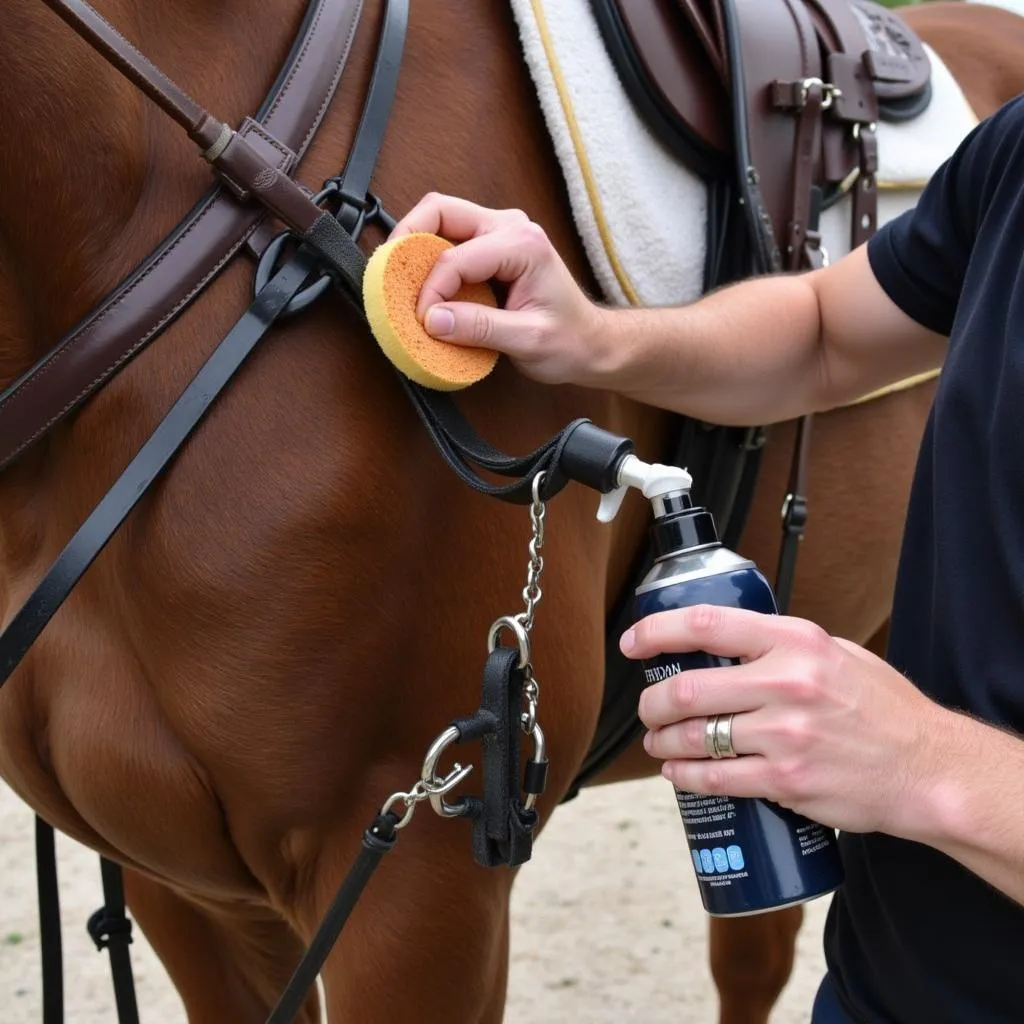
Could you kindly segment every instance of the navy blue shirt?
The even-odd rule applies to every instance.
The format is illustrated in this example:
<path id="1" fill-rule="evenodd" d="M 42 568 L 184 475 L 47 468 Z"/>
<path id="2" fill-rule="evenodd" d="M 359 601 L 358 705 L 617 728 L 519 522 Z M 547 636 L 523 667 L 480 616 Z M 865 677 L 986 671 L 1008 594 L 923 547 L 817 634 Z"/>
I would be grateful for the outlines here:
<path id="1" fill-rule="evenodd" d="M 879 283 L 895 303 L 916 321 L 949 337 L 949 347 L 921 447 L 909 505 L 892 619 L 889 661 L 936 701 L 1024 734 L 1024 188 L 1024 97 L 1019 97 L 977 127 L 930 182 L 915 208 L 885 226 L 869 241 L 868 258 Z M 840 1002 L 855 1021 L 909 1024 L 1020 1024 L 1024 1019 L 1024 909 L 953 860 L 929 847 L 878 834 L 840 836 L 847 881 L 833 901 L 826 928 L 825 951 Z"/>

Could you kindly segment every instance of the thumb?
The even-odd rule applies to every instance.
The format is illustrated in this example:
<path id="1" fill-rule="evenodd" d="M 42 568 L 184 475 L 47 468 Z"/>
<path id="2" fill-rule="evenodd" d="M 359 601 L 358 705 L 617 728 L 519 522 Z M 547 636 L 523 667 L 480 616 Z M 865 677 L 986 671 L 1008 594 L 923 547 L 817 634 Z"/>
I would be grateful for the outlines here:
<path id="1" fill-rule="evenodd" d="M 505 353 L 513 357 L 521 357 L 535 351 L 546 329 L 546 318 L 543 313 L 533 310 L 512 311 L 468 302 L 448 302 L 432 306 L 427 310 L 424 326 L 428 334 L 442 341 L 491 349 Z"/>

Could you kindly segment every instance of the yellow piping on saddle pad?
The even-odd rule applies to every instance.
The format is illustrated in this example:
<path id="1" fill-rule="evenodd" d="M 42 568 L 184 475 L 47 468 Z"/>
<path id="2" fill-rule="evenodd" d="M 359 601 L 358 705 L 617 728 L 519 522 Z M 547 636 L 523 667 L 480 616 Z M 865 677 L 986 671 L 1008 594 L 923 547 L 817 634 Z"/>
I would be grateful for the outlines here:
<path id="1" fill-rule="evenodd" d="M 634 306 L 640 305 L 640 299 L 616 252 L 604 215 L 599 195 L 572 105 L 567 85 L 557 57 L 541 1 L 531 0 L 531 5 L 541 41 L 573 144 L 574 149 L 595 218 L 597 229 L 614 274 L 627 300 Z M 939 371 L 934 370 L 897 382 L 847 403 L 845 407 L 861 404 L 923 383 L 938 375 Z M 877 181 L 878 188 L 915 188 L 917 183 Z"/>
<path id="2" fill-rule="evenodd" d="M 603 211 L 598 192 L 569 95 L 567 86 L 555 52 L 546 18 L 540 0 L 531 0 L 531 5 L 541 39 L 573 144 L 574 149 L 588 194 L 599 234 L 615 276 L 627 300 L 634 306 L 640 305 L 640 299 L 615 250 Z"/>

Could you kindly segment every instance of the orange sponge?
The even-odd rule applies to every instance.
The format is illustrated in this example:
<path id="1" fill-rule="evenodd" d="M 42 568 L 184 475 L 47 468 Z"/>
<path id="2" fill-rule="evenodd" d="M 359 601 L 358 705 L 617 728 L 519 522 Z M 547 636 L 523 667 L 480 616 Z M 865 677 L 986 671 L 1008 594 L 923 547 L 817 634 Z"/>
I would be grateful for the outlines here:
<path id="1" fill-rule="evenodd" d="M 464 388 L 486 377 L 495 365 L 499 354 L 491 350 L 447 343 L 429 336 L 416 314 L 416 305 L 423 284 L 441 253 L 453 246 L 451 242 L 431 233 L 414 233 L 386 242 L 377 248 L 368 261 L 363 280 L 363 297 L 366 314 L 375 338 L 387 357 L 408 377 L 423 386 L 442 391 L 452 391 Z M 453 299 L 497 307 L 497 301 L 489 284 L 466 284 Z"/>

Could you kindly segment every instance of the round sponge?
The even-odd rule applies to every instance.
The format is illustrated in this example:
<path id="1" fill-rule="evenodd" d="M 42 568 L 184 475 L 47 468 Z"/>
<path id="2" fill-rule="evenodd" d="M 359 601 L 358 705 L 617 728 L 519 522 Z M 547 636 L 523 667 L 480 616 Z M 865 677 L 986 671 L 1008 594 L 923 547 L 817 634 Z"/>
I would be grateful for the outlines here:
<path id="1" fill-rule="evenodd" d="M 375 250 L 368 261 L 363 280 L 363 296 L 366 315 L 375 338 L 386 356 L 408 377 L 423 386 L 442 391 L 452 391 L 464 388 L 486 377 L 496 364 L 499 352 L 440 341 L 429 335 L 416 315 L 416 306 L 422 286 L 441 253 L 454 246 L 449 241 L 431 233 L 413 233 L 384 243 Z M 452 299 L 497 307 L 497 301 L 489 284 L 466 284 Z"/>

